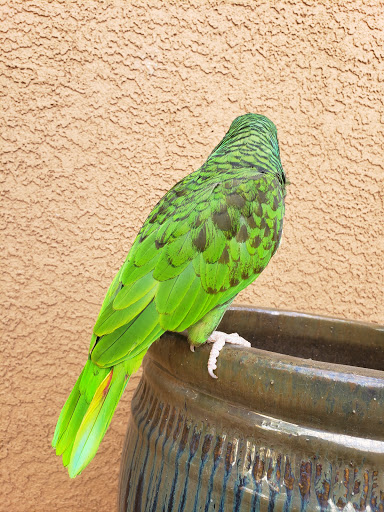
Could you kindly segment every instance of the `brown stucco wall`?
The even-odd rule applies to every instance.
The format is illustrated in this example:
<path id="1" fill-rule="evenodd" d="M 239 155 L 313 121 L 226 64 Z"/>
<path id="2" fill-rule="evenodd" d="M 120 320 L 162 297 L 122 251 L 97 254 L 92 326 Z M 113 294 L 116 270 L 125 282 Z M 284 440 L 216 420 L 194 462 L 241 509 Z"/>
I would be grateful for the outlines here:
<path id="1" fill-rule="evenodd" d="M 120 454 L 129 411 L 129 400 L 139 378 L 133 378 L 96 458 L 81 476 L 71 482 L 50 446 L 57 416 L 85 360 L 91 329 L 107 286 L 123 260 L 141 223 L 155 203 L 175 182 L 200 165 L 237 115 L 250 111 L 268 115 L 278 127 L 283 165 L 290 179 L 283 245 L 264 274 L 241 295 L 241 302 L 383 322 L 383 163 L 384 31 L 382 2 L 369 1 L 323 2 L 314 1 L 244 2 L 174 2 L 7 1 L 0 5 L 1 183 L 2 286 L 3 290 L 1 368 L 1 511 L 114 511 Z"/>

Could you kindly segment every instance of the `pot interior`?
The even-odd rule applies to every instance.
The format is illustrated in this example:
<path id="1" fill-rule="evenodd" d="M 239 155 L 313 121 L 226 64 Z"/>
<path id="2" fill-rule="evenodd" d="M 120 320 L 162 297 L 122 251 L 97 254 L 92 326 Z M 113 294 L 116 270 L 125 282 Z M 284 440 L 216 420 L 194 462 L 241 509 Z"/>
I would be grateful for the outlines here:
<path id="1" fill-rule="evenodd" d="M 233 306 L 226 313 L 218 329 L 227 332 L 237 332 L 252 343 L 252 347 L 281 354 L 318 361 L 378 370 L 384 370 L 384 326 L 360 322 L 279 310 L 251 308 L 246 306 Z"/>

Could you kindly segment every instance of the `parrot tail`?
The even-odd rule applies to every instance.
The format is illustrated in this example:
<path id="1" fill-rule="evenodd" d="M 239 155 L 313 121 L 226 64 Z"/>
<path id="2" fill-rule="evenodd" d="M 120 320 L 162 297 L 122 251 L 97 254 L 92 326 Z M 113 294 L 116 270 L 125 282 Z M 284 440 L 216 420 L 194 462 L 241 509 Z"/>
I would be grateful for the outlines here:
<path id="1" fill-rule="evenodd" d="M 69 476 L 73 478 L 80 473 L 94 457 L 108 427 L 116 407 L 129 379 L 129 375 L 127 375 L 124 363 L 120 363 L 110 368 L 100 368 L 89 359 L 86 364 L 60 414 L 52 442 L 52 446 L 56 449 L 56 455 L 63 455 L 63 465 L 68 467 Z"/>

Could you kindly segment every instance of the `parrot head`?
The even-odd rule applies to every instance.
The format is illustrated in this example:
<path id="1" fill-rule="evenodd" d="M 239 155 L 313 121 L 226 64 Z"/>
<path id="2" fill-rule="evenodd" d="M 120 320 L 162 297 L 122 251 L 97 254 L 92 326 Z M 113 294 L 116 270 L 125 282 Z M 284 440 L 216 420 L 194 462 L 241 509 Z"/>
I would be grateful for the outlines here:
<path id="1" fill-rule="evenodd" d="M 257 158 L 258 149 L 262 147 L 264 155 L 269 153 L 275 169 L 277 169 L 278 177 L 282 183 L 286 184 L 286 177 L 280 159 L 280 154 L 276 127 L 273 122 L 263 115 L 259 114 L 248 113 L 237 117 L 231 124 L 229 129 L 220 143 L 215 147 L 210 156 L 217 155 L 217 153 L 231 149 L 238 144 L 244 145 L 249 144 L 250 156 L 253 152 Z"/>

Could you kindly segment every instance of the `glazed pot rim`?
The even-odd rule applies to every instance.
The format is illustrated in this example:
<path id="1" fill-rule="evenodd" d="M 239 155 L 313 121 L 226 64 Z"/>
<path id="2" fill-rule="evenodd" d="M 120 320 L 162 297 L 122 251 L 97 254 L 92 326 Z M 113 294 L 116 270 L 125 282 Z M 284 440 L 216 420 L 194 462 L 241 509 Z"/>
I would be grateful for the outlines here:
<path id="1" fill-rule="evenodd" d="M 384 431 L 383 423 L 384 413 L 384 371 L 307 359 L 260 349 L 226 346 L 220 354 L 216 373 L 219 379 L 215 380 L 208 375 L 207 364 L 210 347 L 206 345 L 196 349 L 195 353 L 191 353 L 185 337 L 177 333 L 167 333 L 149 349 L 147 360 L 159 367 L 177 382 L 217 398 L 272 417 L 278 412 L 282 420 L 309 426 L 321 425 L 326 417 L 329 431 L 346 433 L 350 435 L 382 440 Z M 235 306 L 226 313 L 220 328 L 226 332 L 234 332 L 228 326 L 240 323 L 240 318 L 248 320 L 245 330 L 249 333 L 261 319 L 264 326 L 266 318 L 290 321 L 292 313 L 296 323 L 299 313 L 262 309 L 245 306 Z M 376 325 L 305 314 L 301 318 L 312 321 L 311 328 L 325 322 L 326 326 L 347 325 L 350 329 L 358 326 L 359 331 L 377 332 Z M 367 342 L 369 346 L 375 348 L 378 342 L 371 337 Z M 244 331 L 236 328 L 235 332 L 244 335 Z"/>

